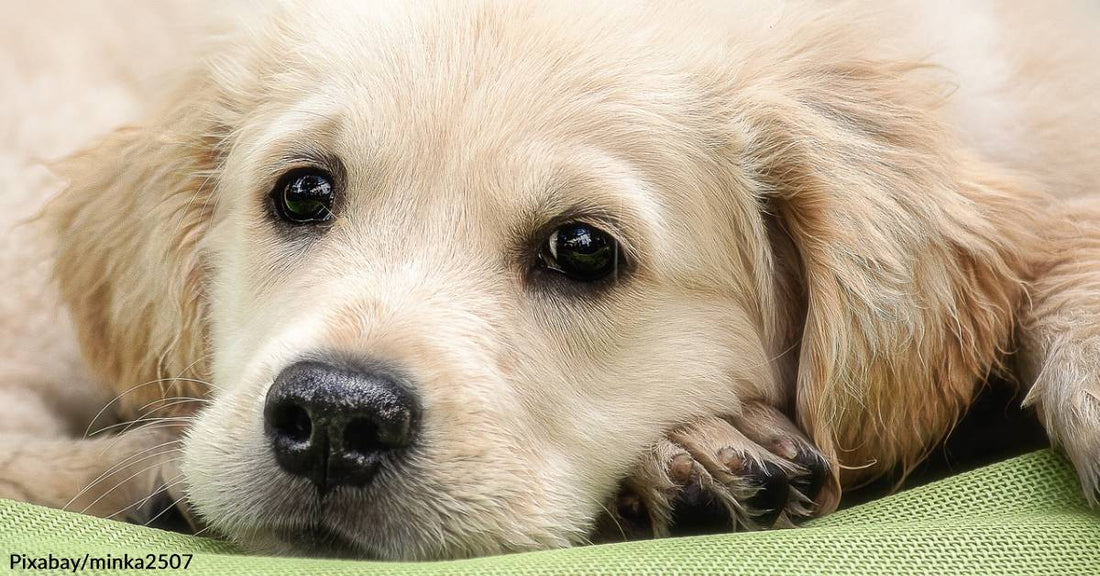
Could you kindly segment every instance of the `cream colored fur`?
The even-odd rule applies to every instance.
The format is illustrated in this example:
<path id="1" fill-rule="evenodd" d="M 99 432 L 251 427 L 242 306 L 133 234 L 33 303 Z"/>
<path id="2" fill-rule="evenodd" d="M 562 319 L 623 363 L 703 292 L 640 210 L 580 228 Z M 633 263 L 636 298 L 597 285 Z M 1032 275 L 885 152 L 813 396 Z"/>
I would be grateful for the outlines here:
<path id="1" fill-rule="evenodd" d="M 20 210 L 5 223 L 4 277 L 18 277 L 18 291 L 4 296 L 3 343 L 19 353 L 1 376 L 8 408 L 38 405 L 28 423 L 6 429 L 0 445 L 49 422 L 55 448 L 64 428 L 81 430 L 106 397 L 121 419 L 137 417 L 163 398 L 210 398 L 183 442 L 181 481 L 197 513 L 215 529 L 260 552 L 300 551 L 288 533 L 322 522 L 365 554 L 386 558 L 439 558 L 583 543 L 600 508 L 645 450 L 676 425 L 738 411 L 749 400 L 791 409 L 847 485 L 913 465 L 952 427 L 987 375 L 1007 362 L 1018 327 L 1042 376 L 1030 396 L 1093 487 L 1100 428 L 1089 400 L 1098 378 L 1090 324 L 1064 331 L 1045 306 L 1078 297 L 1047 271 L 1089 293 L 1092 278 L 1072 278 L 1079 230 L 1100 239 L 1089 217 L 1075 230 L 1052 198 L 1088 194 L 1100 182 L 1097 17 L 1090 4 L 1052 3 L 1037 17 L 1027 3 L 992 3 L 636 2 L 429 1 L 393 3 L 326 0 L 245 6 L 236 17 L 241 24 L 193 57 L 176 15 L 159 6 L 121 20 L 142 34 L 118 53 L 139 55 L 135 70 L 172 69 L 174 91 L 146 109 L 158 90 L 109 65 L 105 39 L 72 14 L 24 10 L 44 30 L 90 33 L 80 59 L 43 60 L 37 43 L 19 41 L 4 50 L 28 91 L 4 102 L 19 137 L 3 142 L 5 194 Z M 384 471 L 367 493 L 336 492 L 320 513 L 301 482 L 278 471 L 262 433 L 263 396 L 278 370 L 316 350 L 334 350 L 397 362 L 412 373 L 425 408 L 423 445 L 404 469 Z M 605 293 L 568 296 L 541 285 L 529 272 L 531 234 L 568 210 L 600 223 L 620 238 L 633 265 Z M 280 173 L 315 155 L 339 160 L 347 174 L 336 226 L 316 240 L 288 239 L 273 227 L 264 199 Z M 62 155 L 118 122 L 130 122 L 58 167 L 69 184 L 29 229 L 14 226 L 37 211 L 57 185 L 31 158 Z M 38 493 L 14 469 L 0 470 L 0 494 L 64 505 Z M 44 282 L 51 263 L 75 331 Z M 157 415 L 188 412 L 202 403 L 170 401 Z M 40 240 L 28 230 L 47 221 L 56 236 Z M 64 420 L 53 409 L 71 402 L 84 409 Z M 32 91 L 45 80 L 70 82 L 65 89 Z M 81 485 L 90 479 L 74 473 L 57 480 Z"/>

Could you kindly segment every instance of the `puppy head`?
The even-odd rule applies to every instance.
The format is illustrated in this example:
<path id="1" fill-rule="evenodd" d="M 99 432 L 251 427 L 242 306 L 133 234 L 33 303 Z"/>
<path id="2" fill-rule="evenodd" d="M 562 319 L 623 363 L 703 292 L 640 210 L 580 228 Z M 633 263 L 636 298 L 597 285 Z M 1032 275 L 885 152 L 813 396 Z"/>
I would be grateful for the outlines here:
<path id="1" fill-rule="evenodd" d="M 873 286 L 829 286 L 849 266 L 820 243 L 829 229 L 816 207 L 835 208 L 838 182 L 859 188 L 852 198 L 877 211 L 879 183 L 828 144 L 863 142 L 835 111 L 864 113 L 837 105 L 823 74 L 809 88 L 796 83 L 798 66 L 821 66 L 798 45 L 761 32 L 759 13 L 717 27 L 712 15 L 650 8 L 466 2 L 369 6 L 332 1 L 279 9 L 221 47 L 148 127 L 117 133 L 77 165 L 72 189 L 52 207 L 63 240 L 57 270 L 91 363 L 122 391 L 163 376 L 209 381 L 211 399 L 187 436 L 183 466 L 193 507 L 216 529 L 256 551 L 366 555 L 381 558 L 439 558 L 569 545 L 580 542 L 631 463 L 669 427 L 697 416 L 737 411 L 739 398 L 785 403 L 795 391 L 776 384 L 796 366 L 774 361 L 796 343 L 808 314 L 801 295 L 812 282 L 828 299 L 875 293 Z M 859 321 L 830 299 L 806 320 L 813 347 L 803 346 L 803 379 L 842 381 L 855 369 L 828 355 Z M 888 149 L 933 148 L 904 106 L 869 116 L 915 134 L 913 142 L 891 141 Z M 807 405 L 806 422 L 829 443 L 823 405 Z M 134 407 L 149 401 L 137 392 L 126 396 Z"/>
<path id="2" fill-rule="evenodd" d="M 193 506 L 215 528 L 256 551 L 358 554 L 386 558 L 430 558 L 560 546 L 579 543 L 633 461 L 667 428 L 694 416 L 737 409 L 737 396 L 770 397 L 775 394 L 760 301 L 765 275 L 751 265 L 759 218 L 752 197 L 730 198 L 722 177 L 714 113 L 705 96 L 639 25 L 628 33 L 619 24 L 640 14 L 514 4 L 439 3 L 415 8 L 332 2 L 273 14 L 249 36 L 233 38 L 146 127 L 117 133 L 73 170 L 74 188 L 52 208 L 66 239 L 57 267 L 93 364 L 122 390 L 161 376 L 209 381 L 213 403 L 199 415 L 186 441 L 184 467 Z M 277 444 L 296 425 L 286 412 L 305 411 L 305 439 L 319 443 L 386 434 L 370 401 L 330 423 L 299 392 L 336 377 L 401 405 L 402 440 L 364 448 L 351 481 L 334 470 L 350 446 L 322 446 L 316 460 L 292 466 Z M 272 408 L 288 386 L 291 408 Z M 356 418 L 371 430 L 344 433 Z M 149 398 L 130 392 L 129 401 L 139 407 Z"/>

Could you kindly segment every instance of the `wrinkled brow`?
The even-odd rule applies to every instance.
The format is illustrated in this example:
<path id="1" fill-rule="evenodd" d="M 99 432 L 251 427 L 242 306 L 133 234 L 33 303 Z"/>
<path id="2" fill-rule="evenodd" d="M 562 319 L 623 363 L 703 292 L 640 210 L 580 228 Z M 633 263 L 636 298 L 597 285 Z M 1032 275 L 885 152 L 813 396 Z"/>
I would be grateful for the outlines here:
<path id="1" fill-rule="evenodd" d="M 318 96 L 305 99 L 289 109 L 277 113 L 260 111 L 239 132 L 238 141 L 247 142 L 248 148 L 243 152 L 246 165 L 255 167 L 257 179 L 262 182 L 272 182 L 288 170 L 306 166 L 312 166 L 326 169 L 338 178 L 344 176 L 344 167 L 337 152 L 337 144 L 343 119 L 330 100 Z"/>
<path id="2" fill-rule="evenodd" d="M 524 200 L 513 233 L 518 238 L 538 238 L 552 228 L 570 221 L 582 221 L 603 229 L 617 238 L 626 256 L 639 263 L 651 251 L 662 223 L 657 208 L 651 200 L 647 184 L 639 178 L 627 164 L 594 154 L 582 154 L 568 162 L 538 170 L 539 177 L 530 178 L 530 190 L 519 196 Z"/>

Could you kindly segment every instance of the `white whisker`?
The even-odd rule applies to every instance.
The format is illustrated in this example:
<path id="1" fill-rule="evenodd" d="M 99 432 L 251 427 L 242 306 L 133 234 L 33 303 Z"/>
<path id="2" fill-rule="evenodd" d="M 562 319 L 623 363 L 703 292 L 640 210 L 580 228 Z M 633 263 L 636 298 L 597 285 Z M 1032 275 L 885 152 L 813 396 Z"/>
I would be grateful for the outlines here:
<path id="1" fill-rule="evenodd" d="M 131 455 L 125 459 L 114 464 L 89 483 L 70 499 L 62 509 L 65 510 L 70 506 L 79 498 L 93 488 L 110 475 L 119 472 L 126 466 L 130 464 L 140 462 L 169 453 L 178 449 L 167 450 L 139 458 L 134 459 L 152 450 L 165 447 L 177 443 L 174 441 L 170 441 L 146 449 Z"/>
<path id="2" fill-rule="evenodd" d="M 162 511 L 148 520 L 142 525 L 148 526 L 170 510 L 174 508 L 181 502 L 186 498 L 182 496 L 181 497 L 172 502 L 169 506 L 165 507 Z"/>
<path id="3" fill-rule="evenodd" d="M 140 475 L 146 473 L 164 463 L 156 462 L 141 469 L 120 481 L 98 497 L 79 512 L 85 514 L 92 507 L 119 488 Z M 145 460 L 152 457 L 163 455 L 157 454 L 141 459 Z M 164 452 L 168 454 L 172 450 Z"/>
<path id="4" fill-rule="evenodd" d="M 156 423 L 162 423 L 170 421 L 182 423 L 192 421 L 194 418 L 190 416 L 172 416 L 168 417 L 146 418 L 141 418 L 137 420 L 117 423 L 97 430 L 90 435 L 87 439 L 92 439 L 96 436 L 105 432 L 122 427 L 127 427 L 127 430 L 136 423 L 140 423 L 144 426 Z"/>
<path id="5" fill-rule="evenodd" d="M 143 387 L 168 381 L 177 381 L 198 383 L 214 389 L 219 389 L 211 383 L 201 379 L 178 377 L 173 378 L 163 378 L 152 380 L 130 387 L 117 395 L 103 406 L 90 421 L 82 437 L 87 438 L 92 428 L 99 419 L 109 408 L 128 394 L 132 393 Z"/>

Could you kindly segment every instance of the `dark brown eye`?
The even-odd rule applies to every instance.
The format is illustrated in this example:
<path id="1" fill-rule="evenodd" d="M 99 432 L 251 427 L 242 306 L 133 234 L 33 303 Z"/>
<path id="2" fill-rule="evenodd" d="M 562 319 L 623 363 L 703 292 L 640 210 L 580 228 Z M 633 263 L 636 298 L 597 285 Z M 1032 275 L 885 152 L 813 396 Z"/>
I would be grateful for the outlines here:
<path id="1" fill-rule="evenodd" d="M 619 245 L 610 234 L 584 223 L 568 223 L 554 230 L 548 238 L 544 260 L 547 267 L 578 281 L 591 282 L 602 279 L 612 273 L 618 265 Z"/>
<path id="2" fill-rule="evenodd" d="M 289 173 L 282 178 L 272 191 L 272 196 L 276 213 L 281 219 L 289 223 L 301 225 L 314 224 L 325 222 L 333 218 L 333 206 L 335 198 L 335 187 L 331 178 L 327 173 L 316 170 L 302 170 Z"/>

